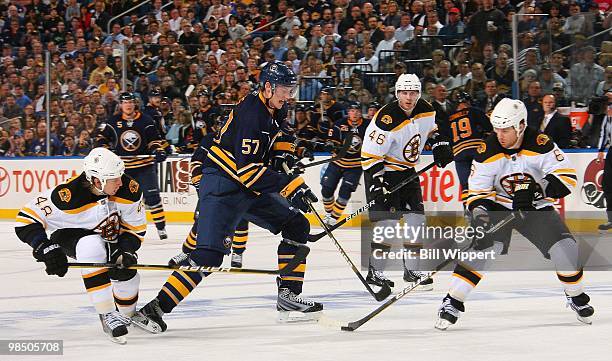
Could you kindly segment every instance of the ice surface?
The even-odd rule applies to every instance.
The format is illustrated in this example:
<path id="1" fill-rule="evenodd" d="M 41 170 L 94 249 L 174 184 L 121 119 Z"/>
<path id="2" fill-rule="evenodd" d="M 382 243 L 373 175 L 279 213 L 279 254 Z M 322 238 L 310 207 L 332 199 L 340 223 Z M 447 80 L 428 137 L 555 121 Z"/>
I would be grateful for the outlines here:
<path id="1" fill-rule="evenodd" d="M 562 289 L 554 273 L 549 271 L 515 272 L 498 272 L 487 274 L 467 303 L 466 310 L 457 324 L 444 333 L 433 328 L 438 306 L 448 287 L 450 275 L 447 271 L 436 277 L 434 292 L 409 294 L 352 334 L 314 324 L 276 324 L 276 288 L 273 276 L 220 274 L 209 277 L 171 314 L 165 316 L 169 329 L 163 334 L 153 335 L 131 328 L 127 345 L 112 344 L 103 333 L 98 317 L 90 305 L 78 270 L 71 270 L 63 279 L 45 274 L 42 265 L 32 258 L 31 249 L 17 240 L 10 222 L 0 222 L 0 275 L 3 285 L 0 301 L 0 339 L 64 339 L 64 356 L 0 356 L 0 360 L 196 360 L 200 361 L 243 360 L 441 360 L 538 360 L 610 360 L 612 349 L 612 274 L 608 272 L 589 272 L 585 274 L 587 289 L 596 310 L 591 327 L 579 323 L 571 310 L 566 308 Z M 379 305 L 365 290 L 328 239 L 324 238 L 311 245 L 304 296 L 323 302 L 328 317 L 343 321 L 357 320 Z M 160 242 L 154 229 L 150 225 L 146 241 L 139 252 L 140 263 L 164 263 L 178 251 L 190 225 L 168 225 L 170 240 Z M 244 260 L 245 268 L 275 268 L 276 250 L 279 238 L 252 226 Z M 141 288 L 139 307 L 155 296 L 169 273 L 162 271 L 141 271 Z M 359 259 L 359 230 L 341 229 L 335 233 L 357 263 Z M 402 288 L 401 274 L 393 271 L 390 275 Z"/>

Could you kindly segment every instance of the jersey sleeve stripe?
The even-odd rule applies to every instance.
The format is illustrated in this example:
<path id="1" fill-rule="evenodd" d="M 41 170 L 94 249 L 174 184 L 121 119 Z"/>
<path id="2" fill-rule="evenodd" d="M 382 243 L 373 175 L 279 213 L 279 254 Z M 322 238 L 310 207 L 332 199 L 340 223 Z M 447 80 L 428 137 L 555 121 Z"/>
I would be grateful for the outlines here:
<path id="1" fill-rule="evenodd" d="M 116 196 L 110 196 L 109 199 L 111 201 L 122 204 L 132 204 L 138 202 L 138 200 L 135 201 L 131 200 L 130 200 Z"/>
<path id="2" fill-rule="evenodd" d="M 47 228 L 47 224 L 45 220 L 40 217 L 36 212 L 31 209 L 27 207 L 23 207 L 21 210 L 24 214 L 36 220 L 40 223 L 44 225 L 44 228 Z"/>

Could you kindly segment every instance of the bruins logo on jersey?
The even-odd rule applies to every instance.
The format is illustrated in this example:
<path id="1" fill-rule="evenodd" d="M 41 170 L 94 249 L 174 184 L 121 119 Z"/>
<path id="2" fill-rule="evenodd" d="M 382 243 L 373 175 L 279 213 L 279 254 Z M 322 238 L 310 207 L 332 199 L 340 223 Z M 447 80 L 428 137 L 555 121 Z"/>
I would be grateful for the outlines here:
<path id="1" fill-rule="evenodd" d="M 521 183 L 535 183 L 535 180 L 533 176 L 527 173 L 512 173 L 500 179 L 500 184 L 507 194 L 511 196 L 513 195 L 516 184 Z M 542 189 L 540 185 L 536 183 L 536 188 L 535 201 L 543 198 L 542 193 L 543 195 Z"/>
<path id="2" fill-rule="evenodd" d="M 381 118 L 381 122 L 388 125 L 391 124 L 393 120 L 391 116 L 387 114 L 388 115 L 385 115 Z"/>
<path id="3" fill-rule="evenodd" d="M 111 213 L 108 217 L 98 224 L 94 229 L 95 232 L 99 233 L 101 237 L 107 241 L 115 241 L 119 234 L 119 221 L 120 219 L 118 214 L 115 210 L 115 212 Z"/>
<path id="4" fill-rule="evenodd" d="M 66 203 L 69 203 L 71 199 L 71 191 L 67 188 L 63 188 L 58 191 L 59 199 Z"/>
<path id="5" fill-rule="evenodd" d="M 130 180 L 128 187 L 130 191 L 130 192 L 135 193 L 137 192 L 139 188 L 139 184 L 134 180 Z"/>
<path id="6" fill-rule="evenodd" d="M 547 144 L 550 138 L 545 134 L 539 134 L 536 139 L 536 143 L 541 146 Z"/>
<path id="7" fill-rule="evenodd" d="M 120 143 L 123 149 L 127 151 L 137 151 L 141 144 L 141 137 L 139 133 L 135 131 L 131 130 L 127 130 L 121 134 Z"/>
<path id="8" fill-rule="evenodd" d="M 477 149 L 477 152 L 480 154 L 482 154 L 486 152 L 487 146 L 486 148 L 486 143 L 483 142 Z"/>
<path id="9" fill-rule="evenodd" d="M 419 157 L 419 153 L 421 138 L 421 134 L 416 134 L 408 141 L 403 151 L 403 155 L 406 161 L 413 163 L 417 162 Z"/>

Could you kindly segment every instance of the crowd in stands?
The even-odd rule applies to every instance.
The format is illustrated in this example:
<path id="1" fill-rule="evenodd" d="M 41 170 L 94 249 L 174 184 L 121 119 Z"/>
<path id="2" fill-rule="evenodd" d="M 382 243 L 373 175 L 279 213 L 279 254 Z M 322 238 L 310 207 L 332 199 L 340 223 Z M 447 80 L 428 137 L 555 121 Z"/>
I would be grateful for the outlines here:
<path id="1" fill-rule="evenodd" d="M 518 89 L 529 109 L 529 125 L 542 130 L 550 120 L 550 106 L 543 106 L 545 95 L 558 107 L 588 107 L 595 116 L 612 103 L 612 0 L 529 0 L 522 2 L 515 0 L 246 0 L 240 1 L 218 0 L 153 0 L 127 13 L 138 1 L 106 0 L 11 0 L 0 3 L 0 157 L 47 156 L 46 113 L 50 113 L 51 155 L 85 155 L 92 147 L 97 127 L 117 111 L 118 94 L 124 90 L 136 93 L 142 108 L 150 102 L 150 91 L 159 90 L 167 140 L 181 148 L 198 128 L 214 129 L 216 117 L 257 87 L 261 65 L 272 60 L 284 61 L 299 75 L 300 85 L 297 102 L 308 119 L 329 119 L 315 115 L 333 102 L 359 101 L 366 115 L 371 102 L 385 104 L 394 99 L 393 83 L 400 73 L 415 72 L 423 81 L 423 97 L 435 105 L 442 118 L 452 112 L 457 91 L 467 91 L 476 105 L 489 112 L 502 97 L 512 96 L 513 64 L 517 61 L 520 78 Z M 587 147 L 594 145 L 602 117 L 591 116 L 581 134 L 566 146 Z M 49 110 L 46 97 L 45 55 L 48 50 L 51 60 Z M 518 55 L 514 60 L 511 22 L 517 13 Z M 324 107 L 319 104 L 322 88 L 334 89 Z"/>

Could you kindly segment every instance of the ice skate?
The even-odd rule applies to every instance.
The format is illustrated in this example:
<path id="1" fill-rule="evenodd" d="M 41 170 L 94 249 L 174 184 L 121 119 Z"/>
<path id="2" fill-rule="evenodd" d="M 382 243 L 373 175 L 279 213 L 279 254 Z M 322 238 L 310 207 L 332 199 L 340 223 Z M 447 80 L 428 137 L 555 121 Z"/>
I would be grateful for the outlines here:
<path id="1" fill-rule="evenodd" d="M 231 258 L 231 267 L 234 268 L 242 268 L 243 264 L 243 256 L 242 254 L 232 253 Z"/>
<path id="2" fill-rule="evenodd" d="M 336 220 L 330 213 L 327 213 L 324 219 L 323 218 L 323 223 L 329 227 L 331 227 L 335 225 L 337 221 Z"/>
<path id="3" fill-rule="evenodd" d="M 183 263 L 188 260 L 190 254 L 183 252 L 180 253 L 174 256 L 168 261 L 168 265 L 171 266 L 177 266 L 181 264 L 185 264 Z"/>
<path id="4" fill-rule="evenodd" d="M 161 309 L 159 304 L 159 300 L 155 298 L 138 311 L 135 314 L 132 318 L 132 323 L 141 328 L 149 332 L 154 333 L 159 333 L 164 332 L 167 328 L 167 324 L 163 321 L 162 317 L 164 313 Z"/>
<path id="5" fill-rule="evenodd" d="M 588 304 L 590 298 L 586 293 L 582 293 L 577 296 L 571 297 L 566 294 L 567 302 L 567 307 L 569 307 L 576 312 L 577 318 L 580 321 L 586 324 L 592 324 L 591 316 L 594 314 L 594 308 Z"/>
<path id="6" fill-rule="evenodd" d="M 297 322 L 314 321 L 318 320 L 322 313 L 323 305 L 320 303 L 305 299 L 294 293 L 288 288 L 278 288 L 277 309 L 279 311 L 278 322 Z"/>
<path id="7" fill-rule="evenodd" d="M 413 271 L 404 268 L 404 273 L 403 278 L 405 282 L 411 283 L 415 284 L 422 280 L 419 285 L 415 289 L 415 291 L 433 291 L 433 280 L 431 277 L 427 278 L 428 276 L 427 272 Z"/>
<path id="8" fill-rule="evenodd" d="M 611 228 L 612 230 L 612 222 L 609 221 L 603 224 L 600 224 L 598 227 L 599 232 L 602 233 L 607 233 Z"/>
<path id="9" fill-rule="evenodd" d="M 168 235 L 166 230 L 165 228 L 163 229 L 158 229 L 158 233 L 160 240 L 164 240 L 168 238 Z"/>
<path id="10" fill-rule="evenodd" d="M 103 330 L 110 337 L 111 341 L 120 344 L 126 344 L 127 342 L 126 336 L 128 333 L 127 327 L 131 322 L 129 318 L 124 316 L 116 310 L 111 312 L 99 315 L 102 324 Z"/>
<path id="11" fill-rule="evenodd" d="M 464 303 L 453 298 L 447 294 L 443 301 L 443 302 L 439 309 L 438 314 L 438 318 L 435 324 L 435 328 L 441 330 L 446 330 L 450 326 L 456 323 L 460 316 L 460 312 L 465 312 Z"/>
<path id="12" fill-rule="evenodd" d="M 385 274 L 383 272 L 376 269 L 370 265 L 368 269 L 368 274 L 366 278 L 366 282 L 371 285 L 374 285 L 382 288 L 385 283 L 390 287 L 394 287 L 394 282 L 387 278 Z"/>

